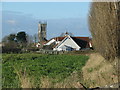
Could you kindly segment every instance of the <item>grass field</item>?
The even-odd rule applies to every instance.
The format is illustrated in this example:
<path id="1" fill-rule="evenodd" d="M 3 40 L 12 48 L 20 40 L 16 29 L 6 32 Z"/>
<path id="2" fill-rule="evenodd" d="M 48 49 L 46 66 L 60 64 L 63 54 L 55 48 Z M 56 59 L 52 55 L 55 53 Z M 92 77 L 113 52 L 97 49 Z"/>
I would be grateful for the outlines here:
<path id="1" fill-rule="evenodd" d="M 44 79 L 41 78 L 46 77 L 51 78 L 51 82 L 54 83 L 62 82 L 64 79 L 71 75 L 71 73 L 76 72 L 80 72 L 87 61 L 89 57 L 84 55 L 45 55 L 29 53 L 25 54 L 25 53 L 23 54 L 3 54 L 2 57 L 3 58 L 2 65 L 2 87 L 5 88 L 21 88 L 25 87 L 24 85 L 29 88 L 31 87 L 38 88 L 42 87 L 41 84 L 42 82 L 40 81 Z"/>

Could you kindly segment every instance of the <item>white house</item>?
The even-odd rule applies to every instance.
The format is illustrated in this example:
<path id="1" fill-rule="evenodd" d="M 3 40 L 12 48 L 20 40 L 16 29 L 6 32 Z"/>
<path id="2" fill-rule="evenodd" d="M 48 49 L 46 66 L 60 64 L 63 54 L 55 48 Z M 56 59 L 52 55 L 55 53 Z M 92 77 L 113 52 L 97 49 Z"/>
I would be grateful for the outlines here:
<path id="1" fill-rule="evenodd" d="M 78 50 L 90 48 L 89 49 L 93 46 L 92 45 L 90 41 L 90 38 L 88 37 L 73 37 L 67 34 L 65 36 L 61 37 L 56 37 L 51 39 L 46 43 L 44 45 L 52 47 L 53 50 L 56 51 L 69 51 Z"/>
<path id="2" fill-rule="evenodd" d="M 41 45 L 42 44 L 38 43 L 37 42 L 36 47 L 40 47 Z"/>
<path id="3" fill-rule="evenodd" d="M 57 41 L 54 39 L 52 39 L 45 44 L 43 45 L 49 45 Z"/>
<path id="4" fill-rule="evenodd" d="M 76 50 L 80 50 L 81 47 L 69 36 L 69 35 L 65 37 L 57 46 L 53 48 L 53 50 L 60 51 L 69 51 Z"/>

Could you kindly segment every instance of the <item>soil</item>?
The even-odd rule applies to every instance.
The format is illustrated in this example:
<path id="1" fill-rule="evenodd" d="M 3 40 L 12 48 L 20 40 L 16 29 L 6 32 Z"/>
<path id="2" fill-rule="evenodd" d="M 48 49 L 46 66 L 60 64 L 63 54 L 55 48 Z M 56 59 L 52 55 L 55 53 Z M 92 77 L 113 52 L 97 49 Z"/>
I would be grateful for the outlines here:
<path id="1" fill-rule="evenodd" d="M 113 83 L 118 83 L 118 78 L 116 70 L 116 68 L 114 67 L 116 63 L 116 60 L 113 60 L 113 62 L 110 62 L 104 59 L 100 54 L 96 53 L 91 53 L 93 54 L 89 54 L 89 58 L 90 57 L 88 61 L 84 67 L 82 68 L 84 83 L 85 86 L 91 88 L 98 87 L 102 87 L 108 85 L 115 84 Z"/>

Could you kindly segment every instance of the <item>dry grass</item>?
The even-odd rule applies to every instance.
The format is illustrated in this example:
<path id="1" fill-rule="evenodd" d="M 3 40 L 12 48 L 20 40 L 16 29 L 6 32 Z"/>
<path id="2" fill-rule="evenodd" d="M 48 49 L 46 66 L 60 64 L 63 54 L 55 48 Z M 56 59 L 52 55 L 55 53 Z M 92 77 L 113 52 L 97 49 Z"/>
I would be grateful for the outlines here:
<path id="1" fill-rule="evenodd" d="M 21 86 L 21 88 L 33 88 L 35 86 L 33 84 L 34 80 L 30 78 L 29 78 L 26 72 L 26 69 L 23 70 L 25 71 L 19 70 L 21 71 L 18 71 L 14 68 L 19 78 Z M 32 80 L 32 82 L 30 81 Z"/>
<path id="2" fill-rule="evenodd" d="M 75 72 L 74 72 L 70 75 L 72 76 L 70 76 L 64 80 L 60 82 L 55 83 L 51 82 L 54 80 L 48 77 L 42 77 L 41 79 L 41 83 L 40 88 L 83 88 L 80 83 L 80 79 L 77 73 Z"/>
<path id="3" fill-rule="evenodd" d="M 58 80 L 56 79 L 50 78 L 46 76 L 40 78 L 40 81 L 39 88 L 83 88 L 81 84 L 79 83 L 81 83 L 86 86 L 89 87 L 93 88 L 94 87 L 103 86 L 115 83 L 119 82 L 118 81 L 118 79 L 116 71 L 114 67 L 114 64 L 116 64 L 115 59 L 114 62 L 110 63 L 103 58 L 100 54 L 96 53 L 93 53 L 89 55 L 90 57 L 90 58 L 86 64 L 82 69 L 82 74 L 77 72 L 74 72 L 69 76 L 63 80 L 58 82 L 53 82 Z M 19 78 L 21 85 L 22 88 L 37 88 L 34 86 L 36 86 L 34 82 L 34 77 L 32 78 L 33 77 L 28 77 L 27 72 L 26 74 L 26 69 L 24 69 L 24 71 L 21 70 L 17 71 L 16 69 L 16 72 Z"/>
<path id="4" fill-rule="evenodd" d="M 40 86 L 38 88 L 83 88 L 81 84 L 80 85 L 80 81 L 82 77 L 80 75 L 79 76 L 77 72 L 73 72 L 70 76 L 66 78 L 62 81 L 58 82 L 53 82 L 58 80 L 56 79 L 57 80 L 48 77 L 46 76 L 40 78 Z M 26 69 L 23 70 L 25 71 L 19 70 L 18 72 L 15 68 L 15 70 L 19 78 L 21 86 L 21 88 L 37 88 L 34 86 L 36 86 L 34 83 L 34 78 L 29 77 L 26 72 Z"/>
<path id="5" fill-rule="evenodd" d="M 103 86 L 111 84 L 119 82 L 118 81 L 118 77 L 115 69 L 113 63 L 114 65 L 115 61 L 113 62 L 112 63 L 112 64 L 105 60 L 100 54 L 96 53 L 93 54 L 92 55 L 91 53 L 90 58 L 86 64 L 83 68 L 82 70 L 83 72 L 84 84 L 88 86 L 89 87 L 94 87 Z"/>
<path id="6" fill-rule="evenodd" d="M 57 83 L 55 84 L 55 88 L 82 88 L 82 87 L 80 83 L 80 78 L 77 72 L 74 72 L 70 75 L 72 76 L 70 76 L 63 81 L 64 82 Z"/>
<path id="7" fill-rule="evenodd" d="M 40 81 L 41 79 L 40 83 L 41 81 L 40 88 L 52 88 L 53 86 L 52 87 L 52 83 L 50 79 L 51 78 L 45 77 L 41 77 Z"/>

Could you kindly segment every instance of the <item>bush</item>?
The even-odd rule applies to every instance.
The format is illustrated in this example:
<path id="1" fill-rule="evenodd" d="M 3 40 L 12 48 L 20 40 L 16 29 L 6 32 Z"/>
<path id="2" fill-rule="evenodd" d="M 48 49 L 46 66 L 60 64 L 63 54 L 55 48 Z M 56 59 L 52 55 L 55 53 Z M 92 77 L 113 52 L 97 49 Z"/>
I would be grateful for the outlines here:
<path id="1" fill-rule="evenodd" d="M 19 48 L 12 48 L 6 47 L 2 47 L 2 53 L 20 53 L 21 51 L 21 49 Z"/>

